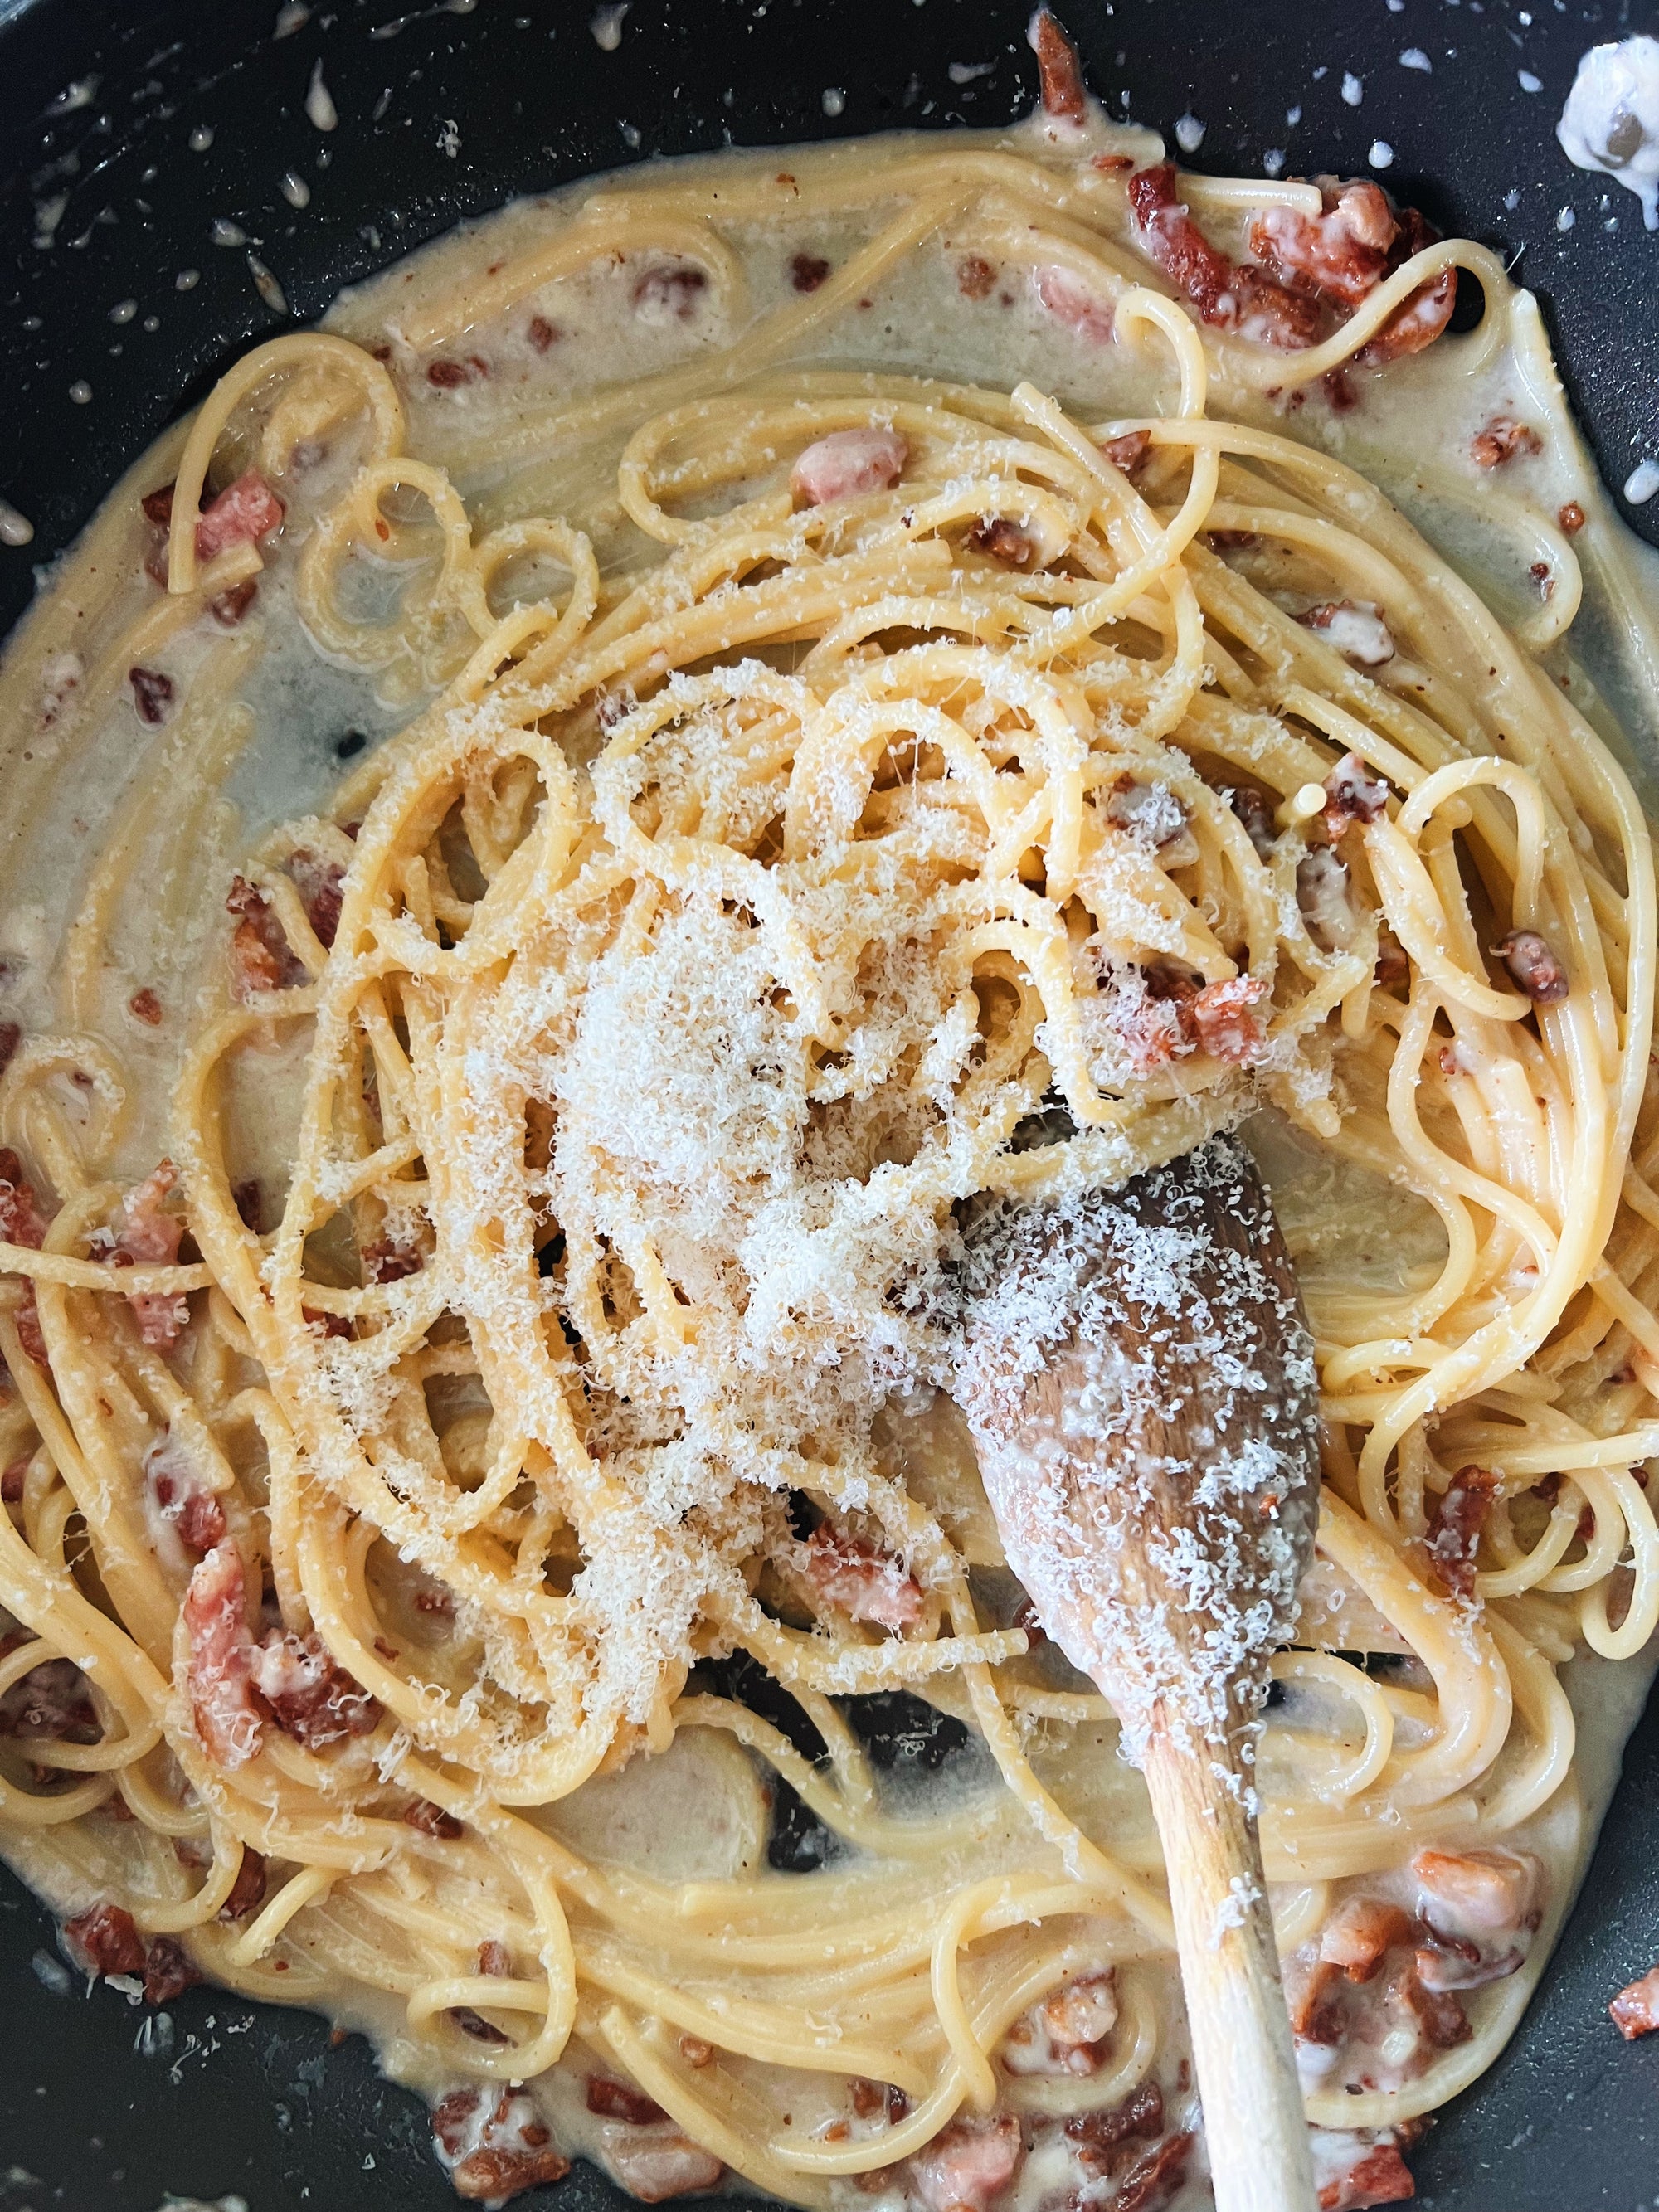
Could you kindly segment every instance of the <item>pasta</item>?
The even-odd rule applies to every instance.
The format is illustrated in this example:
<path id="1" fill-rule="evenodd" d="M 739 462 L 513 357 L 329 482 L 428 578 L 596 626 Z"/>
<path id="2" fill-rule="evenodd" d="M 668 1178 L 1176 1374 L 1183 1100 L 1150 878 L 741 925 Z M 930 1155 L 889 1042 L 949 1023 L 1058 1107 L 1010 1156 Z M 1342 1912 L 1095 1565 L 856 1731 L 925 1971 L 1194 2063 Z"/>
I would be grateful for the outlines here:
<path id="1" fill-rule="evenodd" d="M 1479 246 L 1422 243 L 1337 326 L 1297 349 L 1193 316 L 1128 194 L 1136 162 L 1101 135 L 792 161 L 781 281 L 775 161 L 606 185 L 575 210 L 440 256 L 389 325 L 373 298 L 249 355 L 96 527 L 129 591 L 88 628 L 71 580 L 13 647 L 42 757 L 9 772 L 16 819 L 45 821 L 63 750 L 134 712 L 155 726 L 137 785 L 88 868 L 0 1091 L 1 1604 L 0 1842 L 100 1966 L 171 1996 L 192 1974 L 359 2025 L 435 2106 L 438 2145 L 465 2195 L 511 2194 L 587 2150 L 647 2199 L 738 2176 L 789 2203 L 1024 2203 L 1058 2183 L 1203 2188 L 1156 1838 L 1105 1703 L 1042 1641 L 1005 1571 L 947 1384 L 953 1211 L 977 1194 L 1114 1182 L 1237 1126 L 1261 1157 L 1302 1268 L 1324 1391 L 1326 1495 L 1298 1648 L 1281 1654 L 1261 1758 L 1264 1850 L 1331 2204 L 1380 2202 L 1413 2124 L 1486 2067 L 1514 2026 L 1568 1904 L 1588 1835 L 1563 1668 L 1580 1651 L 1637 1668 L 1659 1617 L 1659 1545 L 1645 1474 L 1659 1455 L 1659 1136 L 1649 1079 L 1656 934 L 1651 838 L 1604 708 L 1561 642 L 1581 596 L 1576 532 L 1516 501 L 1510 532 L 1550 586 L 1507 624 L 1367 477 L 1285 424 L 1291 396 L 1347 374 L 1462 268 L 1486 295 L 1478 330 L 1442 340 L 1466 382 L 1539 357 L 1535 313 Z M 1067 362 L 1109 355 L 1148 404 L 1091 410 L 1036 363 L 1009 389 L 852 365 L 832 333 L 918 268 L 964 305 L 1015 285 Z M 283 633 L 401 728 L 251 841 L 227 811 Z M 640 374 L 453 406 L 552 346 L 612 281 L 643 331 Z M 1191 179 L 1198 213 L 1319 216 L 1317 191 Z M 136 981 L 170 931 L 194 1002 L 153 1044 Z M 136 500 L 170 474 L 161 586 L 144 582 Z M 775 1814 L 793 1807 L 820 1863 L 782 1872 Z M 872 1734 L 879 1709 L 943 1770 Z M 1056 1104 L 1075 1133 L 1024 1141 Z"/>

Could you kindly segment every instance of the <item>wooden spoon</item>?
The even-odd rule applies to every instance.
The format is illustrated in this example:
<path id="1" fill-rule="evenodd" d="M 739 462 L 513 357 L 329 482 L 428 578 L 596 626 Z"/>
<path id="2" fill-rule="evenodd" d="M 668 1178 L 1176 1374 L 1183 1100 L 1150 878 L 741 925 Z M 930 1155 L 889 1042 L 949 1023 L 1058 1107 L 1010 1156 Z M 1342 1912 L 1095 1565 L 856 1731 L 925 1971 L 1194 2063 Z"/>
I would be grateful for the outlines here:
<path id="1" fill-rule="evenodd" d="M 1114 1705 L 1128 1755 L 1144 1769 L 1164 1848 L 1218 2212 L 1310 2212 L 1315 2203 L 1309 2140 L 1263 1877 L 1252 1776 L 1270 1659 L 1292 1628 L 1297 1588 L 1311 1553 L 1318 1499 L 1316 1371 L 1292 1268 L 1255 1164 L 1237 1140 L 1223 1137 L 1110 1193 L 1088 1192 L 981 1212 L 964 1230 L 961 1349 L 953 1390 L 968 1417 L 1005 1551 L 1048 1632 Z"/>

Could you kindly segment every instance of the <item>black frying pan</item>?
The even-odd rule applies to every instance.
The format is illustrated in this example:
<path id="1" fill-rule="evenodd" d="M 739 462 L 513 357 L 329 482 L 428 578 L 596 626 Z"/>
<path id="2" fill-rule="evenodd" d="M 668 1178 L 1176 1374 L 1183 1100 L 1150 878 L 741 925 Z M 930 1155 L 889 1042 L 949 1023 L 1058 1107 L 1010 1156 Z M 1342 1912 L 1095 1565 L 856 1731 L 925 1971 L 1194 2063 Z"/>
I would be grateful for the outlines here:
<path id="1" fill-rule="evenodd" d="M 588 35 L 589 0 L 314 0 L 312 21 L 273 43 L 274 0 L 0 0 L 1 492 L 37 525 L 27 552 L 0 550 L 0 631 L 28 603 L 33 567 L 69 542 L 124 466 L 239 352 L 282 323 L 252 283 L 244 247 L 212 242 L 216 217 L 240 226 L 301 319 L 316 316 L 338 286 L 506 197 L 651 155 L 913 126 L 1003 123 L 1031 104 L 1035 67 L 1023 39 L 1027 0 L 634 0 L 614 55 Z M 1322 0 L 1060 0 L 1108 108 L 1165 130 L 1187 113 L 1206 125 L 1194 167 L 1254 171 L 1278 147 L 1291 172 L 1363 172 L 1374 139 L 1395 149 L 1386 181 L 1443 226 L 1499 245 L 1544 300 L 1580 415 L 1615 489 L 1644 454 L 1659 456 L 1659 245 L 1631 194 L 1566 165 L 1553 127 L 1583 47 L 1659 23 L 1651 2 Z M 416 2100 L 382 2084 L 360 2039 L 334 2049 L 320 2021 L 193 1989 L 172 2008 L 171 2044 L 113 1991 L 62 1994 L 51 1918 L 0 1869 L 0 2212 L 153 2212 L 164 2193 L 240 2194 L 260 2212 L 453 2212 Z M 1646 1830 L 1659 1790 L 1659 1701 L 1638 1733 L 1585 1891 L 1524 2026 L 1501 2062 L 1413 2154 L 1422 2203 L 1441 2212 L 1641 2212 L 1659 2189 L 1659 2041 L 1626 2048 L 1605 2016 L 1608 1996 L 1659 1956 L 1659 1871 Z M 868 1700 L 855 1717 L 878 1759 L 936 1759 L 951 1747 L 909 1700 Z M 319 56 L 343 120 L 325 138 L 305 118 L 304 91 Z M 627 2203 L 582 2165 L 556 2193 L 567 2212 Z M 810 1863 L 815 1839 L 786 1796 L 774 1860 Z M 311 205 L 296 215 L 278 190 L 289 167 L 310 182 Z M 1630 519 L 1659 544 L 1659 500 Z M 954 84 L 949 64 L 988 63 L 990 73 Z M 50 246 L 34 240 L 62 195 Z"/>

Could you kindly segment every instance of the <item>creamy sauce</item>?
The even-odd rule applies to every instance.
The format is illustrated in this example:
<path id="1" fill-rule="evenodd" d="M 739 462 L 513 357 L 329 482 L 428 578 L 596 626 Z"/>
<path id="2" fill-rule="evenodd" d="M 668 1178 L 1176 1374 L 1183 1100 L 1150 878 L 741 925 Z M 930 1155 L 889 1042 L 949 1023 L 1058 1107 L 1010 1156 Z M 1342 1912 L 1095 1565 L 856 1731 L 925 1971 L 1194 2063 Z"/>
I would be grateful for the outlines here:
<path id="1" fill-rule="evenodd" d="M 1611 174 L 1640 198 L 1647 229 L 1659 228 L 1659 40 L 1643 33 L 1617 42 L 1596 46 L 1583 54 L 1558 126 L 1558 138 L 1571 162 L 1583 169 Z"/>
<path id="2" fill-rule="evenodd" d="M 260 580 L 233 750 L 215 751 L 188 719 L 152 734 L 124 695 L 97 720 L 83 714 L 76 672 L 155 591 L 138 574 L 137 496 L 170 478 L 181 441 L 174 432 L 135 469 L 87 539 L 58 566 L 52 603 L 23 635 L 13 665 L 32 689 L 9 708 L 0 906 L 0 1015 L 33 1030 L 63 1023 L 52 974 L 84 892 L 83 859 L 125 811 L 139 876 L 172 823 L 153 805 L 158 790 L 198 815 L 192 855 L 203 890 L 184 925 L 157 931 L 140 908 L 113 918 L 89 1023 L 116 1036 L 136 1079 L 121 1150 L 126 1172 L 141 1174 L 164 1146 L 166 1103 L 206 962 L 221 957 L 222 886 L 237 855 L 272 824 L 325 805 L 343 766 L 400 726 L 434 694 L 429 671 L 403 665 L 374 678 L 318 653 L 292 611 L 291 562 L 276 562 Z M 1513 344 L 1471 373 L 1454 343 L 1351 380 L 1358 404 L 1339 410 L 1321 394 L 1264 398 L 1220 382 L 1213 411 L 1270 425 L 1336 454 L 1377 480 L 1509 621 L 1535 613 L 1539 534 L 1573 501 L 1590 519 L 1576 544 L 1589 586 L 1585 616 L 1544 664 L 1593 713 L 1607 699 L 1652 768 L 1658 745 L 1641 684 L 1655 664 L 1653 567 L 1613 518 L 1567 414 L 1533 304 L 1522 295 Z M 447 466 L 481 527 L 532 512 L 583 516 L 608 567 L 647 552 L 607 494 L 624 428 L 552 445 L 538 434 L 553 409 L 623 375 L 692 368 L 734 331 L 710 286 L 641 288 L 635 265 L 593 265 L 469 326 L 439 350 L 460 373 L 435 381 L 411 337 L 433 305 L 567 221 L 597 188 L 591 181 L 469 225 L 338 301 L 326 325 L 391 354 L 410 407 L 410 450 Z M 1164 351 L 1101 341 L 1055 319 L 1021 268 L 969 298 L 948 234 L 816 336 L 811 362 L 847 374 L 893 369 L 1007 388 L 1029 375 L 1086 417 L 1157 412 L 1174 398 Z M 691 1735 L 665 1758 L 599 1779 L 548 1816 L 548 1826 L 593 1858 L 675 1881 L 713 1881 L 764 1858 L 767 1812 L 754 1762 L 725 1740 Z M 1314 1308 L 1336 1282 L 1395 1288 L 1439 1265 L 1446 1246 L 1437 1217 L 1360 1168 L 1341 1168 L 1266 1115 L 1250 1127 Z M 1470 2001 L 1519 2014 L 1571 1897 L 1652 1670 L 1577 1659 L 1565 1674 L 1581 1724 L 1578 1780 L 1511 1839 L 1547 1866 L 1550 1905 L 1541 1937 L 1522 1972 Z M 1651 224 L 1659 167 L 1659 44 L 1636 39 L 1587 56 L 1561 129 L 1569 154 L 1640 191 Z M 1037 1759 L 1045 1782 L 1082 1826 L 1136 1868 L 1154 1869 L 1158 1853 L 1144 1787 L 1105 1725 Z M 989 1575 L 1000 1556 L 964 1434 L 933 1407 L 893 1418 L 893 1449 Z M 798 292 L 801 257 L 843 264 L 868 233 L 868 211 L 803 227 L 781 219 L 732 227 L 751 317 Z M 276 1179 L 299 1068 L 293 1049 L 273 1049 L 231 1117 L 246 1152 L 231 1171 Z M 724 183 L 801 169 L 845 175 L 870 157 L 853 146 L 677 162 L 657 171 L 717 204 Z M 981 1771 L 968 1761 L 951 1782 L 979 1827 L 961 1863 L 978 1876 L 1012 1859 L 1016 1838 Z M 389 2072 L 434 2096 L 447 2085 L 400 2029 L 398 2005 L 341 2002 L 340 2017 L 374 2036 Z M 611 2136 L 582 2103 L 580 2057 L 538 2085 L 562 2145 L 603 2158 Z M 1473 458 L 1474 440 L 1496 417 L 1529 423 L 1540 441 L 1494 476 Z M 290 541 L 332 493 L 347 453 L 286 484 Z M 1032 2212 L 1066 2177 L 1033 2157 L 1007 2200 L 1014 2212 Z M 1146 2013 L 1168 2020 L 1176 1992 L 1167 1960 L 1132 1976 Z M 834 2115 L 820 2077 L 800 2077 L 795 2124 L 806 2135 Z M 1243 199 L 1202 210 L 1212 236 L 1236 246 L 1249 211 Z M 181 692 L 210 640 L 187 636 L 167 650 Z M 1310 1707 L 1297 1717 L 1351 1749 L 1352 1717 Z M 320 131 L 338 119 L 318 64 L 306 110 Z M 592 35 L 609 52 L 623 35 L 624 6 L 595 13 Z M 125 1011 L 141 988 L 156 992 L 164 1018 L 146 1029 Z M 1193 2118 L 1193 2099 L 1175 2086 L 1176 2042 L 1165 2087 L 1171 2125 Z M 1101 132 L 1101 146 L 1152 159 L 1146 133 Z M 903 2193 L 848 2189 L 845 2202 L 896 2212 Z M 1176 2206 L 1209 2202 L 1200 2163 Z M 1274 1903 L 1292 1920 L 1301 1893 L 1281 1882 Z M 33 1879 L 48 1878 L 27 1844 L 15 1856 Z"/>

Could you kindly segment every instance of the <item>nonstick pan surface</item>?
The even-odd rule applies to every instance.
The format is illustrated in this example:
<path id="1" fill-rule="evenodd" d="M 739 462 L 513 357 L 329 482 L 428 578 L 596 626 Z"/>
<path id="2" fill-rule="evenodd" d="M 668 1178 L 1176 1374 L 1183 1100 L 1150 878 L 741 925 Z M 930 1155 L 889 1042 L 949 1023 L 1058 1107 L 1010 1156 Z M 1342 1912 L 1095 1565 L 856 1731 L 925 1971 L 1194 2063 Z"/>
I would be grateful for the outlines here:
<path id="1" fill-rule="evenodd" d="M 908 127 L 1001 124 L 1030 107 L 1036 88 L 1023 0 L 632 0 L 614 53 L 590 35 L 591 0 L 319 0 L 307 20 L 276 40 L 276 0 L 0 0 L 0 493 L 36 524 L 27 550 L 0 550 L 0 632 L 27 605 L 38 564 L 68 544 L 122 469 L 237 353 L 288 323 L 254 286 L 249 252 L 276 276 L 294 319 L 314 319 L 336 290 L 469 215 L 520 193 L 654 155 Z M 1497 245 L 1542 298 L 1579 415 L 1615 493 L 1640 459 L 1659 456 L 1659 244 L 1630 193 L 1568 167 L 1553 129 L 1583 49 L 1659 23 L 1654 6 L 1505 0 L 1060 0 L 1107 108 L 1165 131 L 1185 116 L 1204 125 L 1191 167 L 1255 172 L 1279 149 L 1288 173 L 1364 173 L 1377 141 L 1393 150 L 1385 181 L 1441 224 Z M 168 2192 L 212 2200 L 235 2192 L 256 2212 L 453 2212 L 416 2100 L 380 2081 L 360 2038 L 333 2046 L 323 2022 L 196 1988 L 156 2021 L 109 1990 L 65 1983 L 51 1917 L 0 1869 L 0 2212 L 153 2212 Z M 1610 1995 L 1659 1957 L 1659 1880 L 1649 1811 L 1659 1800 L 1659 1700 L 1638 1729 L 1583 1893 L 1522 2028 L 1500 2063 L 1413 2154 L 1422 2205 L 1440 2212 L 1649 2212 L 1659 2204 L 1659 2040 L 1622 2045 L 1604 2011 Z M 878 1758 L 933 1755 L 918 1711 L 868 1700 L 857 1719 Z M 581 2164 L 558 2190 L 520 2201 L 589 2212 L 629 2203 Z M 325 136 L 306 118 L 305 92 L 319 59 L 341 122 Z M 1659 499 L 1626 515 L 1659 544 Z M 311 187 L 303 212 L 280 189 L 290 170 Z M 244 242 L 216 244 L 215 223 L 235 225 Z M 990 67 L 957 83 L 950 66 Z"/>

